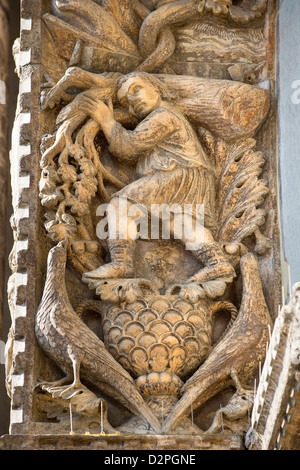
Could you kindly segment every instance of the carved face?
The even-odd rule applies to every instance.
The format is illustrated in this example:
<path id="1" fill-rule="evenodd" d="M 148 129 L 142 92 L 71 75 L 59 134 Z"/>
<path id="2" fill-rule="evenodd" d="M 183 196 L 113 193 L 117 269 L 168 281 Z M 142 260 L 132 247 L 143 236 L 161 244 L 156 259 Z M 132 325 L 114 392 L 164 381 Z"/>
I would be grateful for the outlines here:
<path id="1" fill-rule="evenodd" d="M 159 92 L 155 89 L 156 88 L 139 77 L 129 77 L 122 85 L 117 94 L 119 100 L 122 105 L 128 105 L 129 111 L 138 116 L 143 118 L 149 114 L 159 106 L 161 102 L 161 98 Z"/>

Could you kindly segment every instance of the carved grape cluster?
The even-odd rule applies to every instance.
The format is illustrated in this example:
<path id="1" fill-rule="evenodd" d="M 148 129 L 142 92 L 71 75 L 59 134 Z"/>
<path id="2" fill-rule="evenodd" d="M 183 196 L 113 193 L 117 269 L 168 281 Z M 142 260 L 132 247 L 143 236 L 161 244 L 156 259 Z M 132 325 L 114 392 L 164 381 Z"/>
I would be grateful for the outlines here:
<path id="1" fill-rule="evenodd" d="M 109 309 L 104 318 L 103 324 L 105 345 L 114 358 L 128 371 L 135 377 L 155 372 L 159 373 L 166 372 L 184 377 L 193 372 L 207 357 L 210 351 L 211 343 L 212 320 L 209 306 L 203 301 L 195 305 L 176 296 L 169 298 L 158 296 L 148 300 L 139 300 L 130 304 L 126 304 L 124 308 L 114 306 Z"/>
<path id="2" fill-rule="evenodd" d="M 50 237 L 55 243 L 65 239 L 84 238 L 90 241 L 88 236 L 80 232 L 80 220 L 89 213 L 89 207 L 91 200 L 95 195 L 97 191 L 97 169 L 87 154 L 86 150 L 80 144 L 71 144 L 66 146 L 59 156 L 57 164 L 54 160 L 47 162 L 46 166 L 42 169 L 42 173 L 39 186 L 40 192 L 41 204 L 50 210 L 45 214 L 46 220 L 45 226 Z M 72 244 L 76 247 L 74 240 Z M 95 250 L 96 246 L 91 248 Z"/>

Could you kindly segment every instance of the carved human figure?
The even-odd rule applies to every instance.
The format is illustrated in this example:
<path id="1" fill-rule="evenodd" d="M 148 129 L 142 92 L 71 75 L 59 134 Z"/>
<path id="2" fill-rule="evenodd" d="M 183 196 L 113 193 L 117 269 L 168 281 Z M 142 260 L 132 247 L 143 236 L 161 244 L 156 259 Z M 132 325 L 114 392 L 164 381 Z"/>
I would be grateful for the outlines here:
<path id="1" fill-rule="evenodd" d="M 108 245 L 111 257 L 111 262 L 87 273 L 86 277 L 101 279 L 112 278 L 135 278 L 133 263 L 134 240 L 128 230 L 130 223 L 128 206 L 121 204 L 125 197 L 128 204 L 143 204 L 150 212 L 153 204 L 165 204 L 189 207 L 189 213 L 184 215 L 190 219 L 183 232 L 181 223 L 177 222 L 175 213 L 171 228 L 175 238 L 180 238 L 188 250 L 192 243 L 192 251 L 205 267 L 186 282 L 202 283 L 217 278 L 233 278 L 234 270 L 224 255 L 213 235 L 216 223 L 214 213 L 214 169 L 199 140 L 192 126 L 176 105 L 176 98 L 158 78 L 143 72 L 134 72 L 121 78 L 117 85 L 117 97 L 121 104 L 128 107 L 129 112 L 137 116 L 139 123 L 134 130 L 128 130 L 115 120 L 112 106 L 85 93 L 80 100 L 80 107 L 101 125 L 104 134 L 109 144 L 109 152 L 120 160 L 136 164 L 137 179 L 118 192 L 114 194 L 108 207 Z M 192 221 L 197 219 L 196 210 L 199 204 L 204 206 L 204 224 L 201 239 L 195 239 L 195 234 L 191 233 L 194 226 Z M 122 216 L 122 206 L 127 208 L 128 225 L 118 227 L 118 233 L 112 236 L 112 226 L 115 231 L 115 214 Z M 175 234 L 178 229 L 181 234 Z"/>

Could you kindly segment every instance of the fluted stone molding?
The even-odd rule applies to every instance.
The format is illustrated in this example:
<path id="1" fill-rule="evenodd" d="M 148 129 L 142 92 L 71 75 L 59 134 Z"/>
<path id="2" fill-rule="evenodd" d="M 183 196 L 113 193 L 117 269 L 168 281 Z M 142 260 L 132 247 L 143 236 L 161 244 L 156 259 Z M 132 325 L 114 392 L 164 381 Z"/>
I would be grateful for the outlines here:
<path id="1" fill-rule="evenodd" d="M 7 192 L 8 170 L 8 115 L 7 92 L 9 68 L 9 22 L 8 18 L 9 2 L 8 0 L 0 0 L 0 48 L 1 52 L 0 71 L 0 222 L 1 226 L 0 235 L 0 333 L 2 328 L 4 295 L 5 289 L 4 284 L 6 245 L 6 229 L 5 231 L 7 208 Z"/>
<path id="2" fill-rule="evenodd" d="M 279 313 L 276 319 L 272 333 L 270 331 L 270 341 L 265 361 L 261 371 L 260 379 L 258 384 L 252 413 L 251 426 L 246 438 L 246 445 L 251 450 L 269 450 L 282 448 L 281 439 L 284 434 L 284 429 L 287 423 L 292 419 L 296 420 L 299 407 L 299 403 L 292 414 L 290 408 L 296 406 L 296 394 L 299 390 L 300 336 L 300 283 L 296 283 L 293 287 L 288 304 L 279 309 Z"/>

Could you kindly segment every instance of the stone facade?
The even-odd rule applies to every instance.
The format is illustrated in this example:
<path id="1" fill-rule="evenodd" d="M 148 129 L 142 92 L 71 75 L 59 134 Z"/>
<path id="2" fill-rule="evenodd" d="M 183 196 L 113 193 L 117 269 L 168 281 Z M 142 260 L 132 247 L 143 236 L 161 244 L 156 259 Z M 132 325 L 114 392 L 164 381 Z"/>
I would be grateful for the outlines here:
<path id="1" fill-rule="evenodd" d="M 12 322 L 6 348 L 6 381 L 11 400 L 10 436 L 2 437 L 1 448 L 186 449 L 268 449 L 280 444 L 274 441 L 285 395 L 293 378 L 293 360 L 286 345 L 275 358 L 275 345 L 297 335 L 297 288 L 291 311 L 277 315 L 281 297 L 281 247 L 278 210 L 276 143 L 276 81 L 275 40 L 277 6 L 275 1 L 225 1 L 177 2 L 53 1 L 21 1 L 21 37 L 14 54 L 21 83 L 13 135 L 11 158 L 14 215 L 12 221 L 15 242 L 10 258 L 12 274 L 9 281 L 9 300 Z M 172 218 L 158 216 L 163 232 L 154 234 L 152 207 L 172 207 Z M 205 219 L 199 219 L 196 210 L 201 206 Z M 278 383 L 286 384 L 282 392 Z"/>

